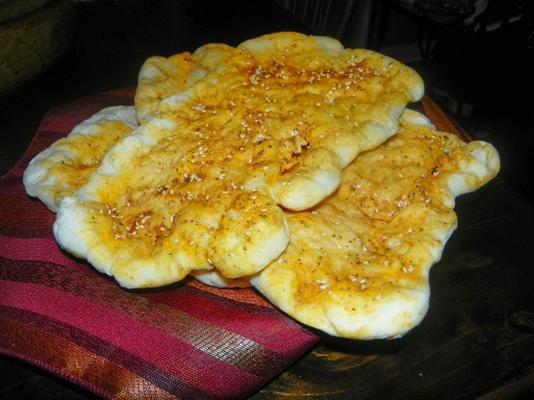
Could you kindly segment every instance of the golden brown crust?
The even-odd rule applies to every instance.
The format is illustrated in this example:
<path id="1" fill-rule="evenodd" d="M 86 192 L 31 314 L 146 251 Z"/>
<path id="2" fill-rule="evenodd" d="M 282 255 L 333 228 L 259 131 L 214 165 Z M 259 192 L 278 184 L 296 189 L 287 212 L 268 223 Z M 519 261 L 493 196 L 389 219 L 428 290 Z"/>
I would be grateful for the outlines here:
<path id="1" fill-rule="evenodd" d="M 136 126 L 134 108 L 127 106 L 107 107 L 76 126 L 66 138 L 61 139 L 34 157 L 25 171 L 23 178 L 26 191 L 29 195 L 37 197 L 46 204 L 50 210 L 56 211 L 61 200 L 66 196 L 71 195 L 87 182 L 92 173 L 96 170 L 108 150 L 121 138 L 129 134 Z"/>
<path id="2" fill-rule="evenodd" d="M 251 278 L 252 284 L 272 302 L 297 320 L 334 335 L 360 339 L 372 339 L 399 336 L 417 325 L 426 313 L 429 295 L 428 274 L 431 265 L 439 260 L 445 243 L 456 226 L 456 215 L 452 209 L 454 196 L 476 189 L 495 176 L 499 169 L 498 156 L 492 145 L 481 142 L 464 143 L 453 135 L 433 130 L 422 116 L 409 112 L 403 120 L 398 134 L 383 145 L 358 157 L 344 172 L 342 185 L 337 193 L 310 212 L 292 213 L 287 216 L 291 237 L 290 244 L 280 257 L 258 275 Z"/>
<path id="3" fill-rule="evenodd" d="M 208 147 L 216 140 L 222 143 L 223 149 L 212 148 L 209 152 L 224 151 L 225 155 L 246 154 L 252 167 L 270 164 L 277 170 L 276 174 L 267 178 L 258 177 L 256 187 L 263 186 L 278 203 L 289 209 L 300 210 L 311 207 L 333 192 L 339 185 L 341 170 L 361 152 L 375 147 L 394 134 L 400 114 L 408 101 L 419 99 L 424 88 L 421 79 L 413 70 L 383 55 L 366 50 L 345 50 L 336 40 L 285 32 L 252 39 L 233 49 L 225 46 L 221 63 L 189 90 L 167 98 L 159 105 L 158 116 L 175 122 L 181 127 L 183 134 L 191 136 L 191 131 Z"/>
<path id="4" fill-rule="evenodd" d="M 189 52 L 184 52 L 168 58 L 155 56 L 146 60 L 142 66 L 139 75 L 134 101 L 137 117 L 139 123 L 145 123 L 157 113 L 157 109 L 160 102 L 167 97 L 182 91 L 187 87 L 190 82 L 192 72 L 196 69 L 201 69 L 198 63 Z"/>

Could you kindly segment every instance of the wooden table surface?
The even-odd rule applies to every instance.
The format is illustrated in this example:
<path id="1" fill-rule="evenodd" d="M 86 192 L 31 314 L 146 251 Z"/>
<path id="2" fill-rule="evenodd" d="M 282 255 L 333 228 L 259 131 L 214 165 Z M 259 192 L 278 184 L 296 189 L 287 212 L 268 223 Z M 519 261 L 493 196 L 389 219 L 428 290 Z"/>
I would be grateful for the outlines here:
<path id="1" fill-rule="evenodd" d="M 446 247 L 441 261 L 432 268 L 430 278 L 432 291 L 430 309 L 422 324 L 402 339 L 387 341 L 350 341 L 323 336 L 317 347 L 255 395 L 253 399 L 320 399 L 473 398 L 492 399 L 528 397 L 534 394 L 534 220 L 532 207 L 498 177 L 480 191 L 460 197 L 457 202 L 459 225 Z M 154 54 L 166 55 L 185 50 L 191 50 L 205 42 L 221 41 L 233 44 L 262 33 L 281 30 L 306 30 L 276 5 L 266 2 L 231 2 L 231 7 L 218 2 L 207 8 L 208 1 L 160 1 L 158 10 L 147 1 L 137 0 L 129 2 L 85 2 L 78 5 L 78 27 L 71 51 L 49 72 L 17 93 L 0 101 L 0 140 L 3 156 L 2 172 L 6 170 L 22 153 L 44 113 L 53 106 L 81 96 L 116 87 L 135 85 L 136 72 L 145 57 Z M 0 398 L 86 399 L 94 396 L 45 372 L 19 361 L 2 356 L 0 360 Z"/>

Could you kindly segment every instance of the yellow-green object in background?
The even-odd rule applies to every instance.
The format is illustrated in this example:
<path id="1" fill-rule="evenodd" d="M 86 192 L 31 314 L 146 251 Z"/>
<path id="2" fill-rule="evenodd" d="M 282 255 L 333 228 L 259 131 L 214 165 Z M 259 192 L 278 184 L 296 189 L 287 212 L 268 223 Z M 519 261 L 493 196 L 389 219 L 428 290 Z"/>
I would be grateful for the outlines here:
<path id="1" fill-rule="evenodd" d="M 72 35 L 74 23 L 74 10 L 69 0 L 0 0 L 0 98 L 12 92 L 28 81 L 36 77 L 46 70 L 68 47 Z"/>

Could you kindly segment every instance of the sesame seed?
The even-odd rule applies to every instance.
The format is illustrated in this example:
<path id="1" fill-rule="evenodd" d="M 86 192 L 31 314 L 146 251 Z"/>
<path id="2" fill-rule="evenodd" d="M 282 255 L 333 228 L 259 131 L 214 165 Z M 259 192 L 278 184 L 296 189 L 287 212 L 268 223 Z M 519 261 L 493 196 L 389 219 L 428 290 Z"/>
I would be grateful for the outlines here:
<path id="1" fill-rule="evenodd" d="M 320 290 L 324 290 L 328 288 L 329 287 L 328 282 L 328 281 L 324 279 L 319 279 L 321 280 L 316 280 L 316 282 L 319 286 Z"/>
<path id="2" fill-rule="evenodd" d="M 206 110 L 206 106 L 203 104 L 199 103 L 194 106 L 193 107 L 194 110 L 200 112 L 205 112 Z"/>
<path id="3" fill-rule="evenodd" d="M 406 208 L 408 205 L 408 201 L 405 199 L 401 199 L 395 202 L 397 208 Z"/>
<path id="4" fill-rule="evenodd" d="M 414 268 L 412 265 L 406 265 L 408 266 L 403 266 L 402 268 L 402 272 L 406 273 L 410 273 L 413 272 Z"/>

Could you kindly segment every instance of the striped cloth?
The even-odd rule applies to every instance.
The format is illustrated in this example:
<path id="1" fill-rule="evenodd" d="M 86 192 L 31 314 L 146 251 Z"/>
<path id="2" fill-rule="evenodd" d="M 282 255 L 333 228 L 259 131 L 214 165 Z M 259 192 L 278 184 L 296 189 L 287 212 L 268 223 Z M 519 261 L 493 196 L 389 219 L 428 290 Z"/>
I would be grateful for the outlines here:
<path id="1" fill-rule="evenodd" d="M 85 263 L 75 259 L 60 250 L 52 235 L 53 214 L 43 205 L 25 194 L 21 177 L 26 166 L 33 156 L 67 133 L 78 123 L 104 107 L 131 103 L 131 90 L 106 93 L 82 99 L 58 108 L 46 115 L 24 158 L 0 182 L 0 353 L 24 360 L 69 380 L 105 398 L 136 398 L 231 399 L 244 398 L 255 392 L 297 359 L 317 342 L 318 337 L 278 311 L 250 289 L 227 290 L 210 288 L 192 280 L 174 287 L 148 291 L 126 291 Z"/>

